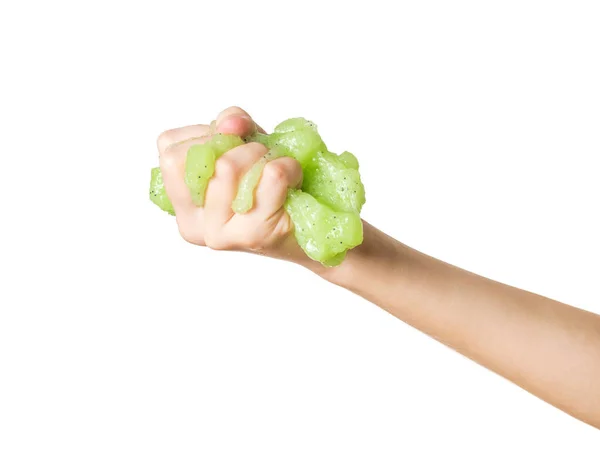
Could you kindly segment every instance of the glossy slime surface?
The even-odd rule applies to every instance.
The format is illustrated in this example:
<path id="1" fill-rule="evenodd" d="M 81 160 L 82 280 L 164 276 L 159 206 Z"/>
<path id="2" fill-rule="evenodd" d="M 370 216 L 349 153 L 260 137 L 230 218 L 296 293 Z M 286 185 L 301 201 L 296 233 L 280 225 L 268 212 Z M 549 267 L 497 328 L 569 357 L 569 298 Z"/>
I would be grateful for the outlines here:
<path id="1" fill-rule="evenodd" d="M 277 125 L 272 134 L 255 134 L 245 140 L 263 143 L 270 150 L 265 158 L 261 158 L 245 175 L 240 182 L 236 198 L 232 204 L 232 210 L 240 215 L 252 210 L 254 193 L 264 167 L 269 161 L 282 156 L 294 157 L 300 164 L 303 171 L 303 183 L 301 189 L 290 189 L 284 206 L 293 223 L 295 238 L 302 249 L 311 258 L 326 266 L 337 266 L 343 261 L 348 250 L 360 245 L 363 239 L 362 223 L 360 213 L 365 201 L 365 190 L 359 174 L 359 164 L 355 156 L 349 152 L 338 154 L 329 151 L 320 136 L 314 123 L 302 118 L 291 118 Z M 202 206 L 207 185 L 214 173 L 216 160 L 225 152 L 244 143 L 240 137 L 227 135 L 215 135 L 210 141 L 190 147 L 186 158 L 185 181 L 197 206 Z M 173 207 L 165 192 L 159 167 L 151 170 L 150 199 L 163 210 L 173 215 Z"/>

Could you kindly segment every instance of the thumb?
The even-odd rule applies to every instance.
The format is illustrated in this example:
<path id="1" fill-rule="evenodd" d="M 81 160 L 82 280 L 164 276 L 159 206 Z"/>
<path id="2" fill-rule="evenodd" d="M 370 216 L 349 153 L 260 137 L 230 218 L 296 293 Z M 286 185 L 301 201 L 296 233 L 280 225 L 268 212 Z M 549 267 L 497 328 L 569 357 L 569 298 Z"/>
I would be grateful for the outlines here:
<path id="1" fill-rule="evenodd" d="M 244 137 L 250 135 L 257 131 L 264 132 L 264 130 L 256 125 L 254 121 L 248 113 L 239 107 L 230 107 L 221 112 L 213 124 L 214 130 L 218 133 L 239 135 L 237 136 Z"/>

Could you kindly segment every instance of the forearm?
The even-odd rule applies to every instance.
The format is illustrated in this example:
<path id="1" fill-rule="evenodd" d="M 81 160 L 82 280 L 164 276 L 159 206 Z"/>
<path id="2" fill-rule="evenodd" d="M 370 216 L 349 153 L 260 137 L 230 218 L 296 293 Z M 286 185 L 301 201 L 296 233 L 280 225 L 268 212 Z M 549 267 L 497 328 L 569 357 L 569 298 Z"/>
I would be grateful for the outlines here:
<path id="1" fill-rule="evenodd" d="M 490 280 L 432 258 L 402 244 L 366 223 L 364 244 L 349 253 L 347 259 L 340 267 L 320 274 L 325 278 L 369 300 L 400 319 L 522 387 L 537 396 L 574 416 L 600 428 L 600 316 L 544 297 Z"/>

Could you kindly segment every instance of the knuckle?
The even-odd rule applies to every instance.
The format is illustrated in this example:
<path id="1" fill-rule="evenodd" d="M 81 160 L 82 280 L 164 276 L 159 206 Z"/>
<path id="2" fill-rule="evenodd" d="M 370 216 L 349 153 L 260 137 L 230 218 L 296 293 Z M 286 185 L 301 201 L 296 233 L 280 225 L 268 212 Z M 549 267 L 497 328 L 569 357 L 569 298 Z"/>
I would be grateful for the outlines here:
<path id="1" fill-rule="evenodd" d="M 158 136 L 157 141 L 157 145 L 159 152 L 159 153 L 163 154 L 168 147 L 173 144 L 173 135 L 172 130 L 168 130 L 163 132 Z"/>
<path id="2" fill-rule="evenodd" d="M 220 250 L 228 250 L 229 246 L 220 236 L 216 234 L 210 233 L 205 236 L 205 243 L 206 247 L 210 248 L 210 249 L 219 251 Z"/>
<path id="3" fill-rule="evenodd" d="M 181 237 L 187 242 L 193 244 L 198 245 L 202 243 L 202 238 L 201 234 L 185 223 L 179 223 L 178 230 Z"/>
<path id="4" fill-rule="evenodd" d="M 252 142 L 245 145 L 248 145 L 249 152 L 252 152 L 257 159 L 267 155 L 269 151 L 269 149 L 264 145 L 260 143 L 254 142 Z"/>
<path id="5" fill-rule="evenodd" d="M 237 165 L 233 159 L 224 155 L 216 161 L 215 168 L 215 175 L 221 178 L 232 179 L 236 179 L 239 174 L 239 169 Z"/>
<path id="6" fill-rule="evenodd" d="M 170 152 L 169 152 L 162 154 L 159 163 L 160 163 L 161 171 L 166 172 L 172 171 L 173 169 L 177 167 L 177 159 L 175 154 Z"/>
<path id="7" fill-rule="evenodd" d="M 287 184 L 287 177 L 288 179 L 286 168 L 281 164 L 274 162 L 266 165 L 263 173 L 264 177 L 272 184 L 277 185 Z"/>
<path id="8" fill-rule="evenodd" d="M 263 154 L 265 154 L 268 152 L 268 148 L 264 145 L 258 142 L 248 142 L 250 143 L 243 144 L 243 146 L 245 150 Z"/>
<path id="9" fill-rule="evenodd" d="M 179 233 L 182 238 L 187 242 L 193 244 L 197 243 L 196 242 L 195 234 L 189 231 L 188 229 L 179 227 Z"/>

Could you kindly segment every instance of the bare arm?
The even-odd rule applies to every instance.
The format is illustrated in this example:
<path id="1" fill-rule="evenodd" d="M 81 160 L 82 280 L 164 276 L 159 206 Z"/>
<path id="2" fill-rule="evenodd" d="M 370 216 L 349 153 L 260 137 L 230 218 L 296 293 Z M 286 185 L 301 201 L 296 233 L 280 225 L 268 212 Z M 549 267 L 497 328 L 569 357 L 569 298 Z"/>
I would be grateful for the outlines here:
<path id="1" fill-rule="evenodd" d="M 189 191 L 183 180 L 185 156 L 190 145 L 207 140 L 211 131 L 245 135 L 253 132 L 258 127 L 244 110 L 233 106 L 222 112 L 210 126 L 194 125 L 164 132 L 158 139 L 160 162 L 166 189 L 175 209 L 179 231 L 188 242 L 218 250 L 245 251 L 294 262 L 308 268 L 327 280 L 352 291 L 386 310 L 398 318 L 520 386 L 540 398 L 583 421 L 600 428 L 600 316 L 547 298 L 493 281 L 432 258 L 402 244 L 365 222 L 363 244 L 349 252 L 347 258 L 339 267 L 327 269 L 307 257 L 293 238 L 293 225 L 282 207 L 289 188 L 301 183 L 302 172 L 298 162 L 289 158 L 280 158 L 266 164 L 256 191 L 256 206 L 246 214 L 237 215 L 230 209 L 240 179 L 268 150 L 259 143 L 250 143 L 229 151 L 217 161 L 215 173 L 209 184 L 204 207 L 198 209 L 192 202 Z"/>
<path id="2" fill-rule="evenodd" d="M 600 316 L 535 294 L 496 282 L 453 266 L 421 253 L 400 243 L 365 222 L 365 242 L 349 253 L 348 259 L 337 269 L 325 271 L 309 263 L 310 268 L 326 279 L 355 293 L 372 302 L 405 322 L 518 385 L 550 404 L 591 425 L 600 428 Z"/>

